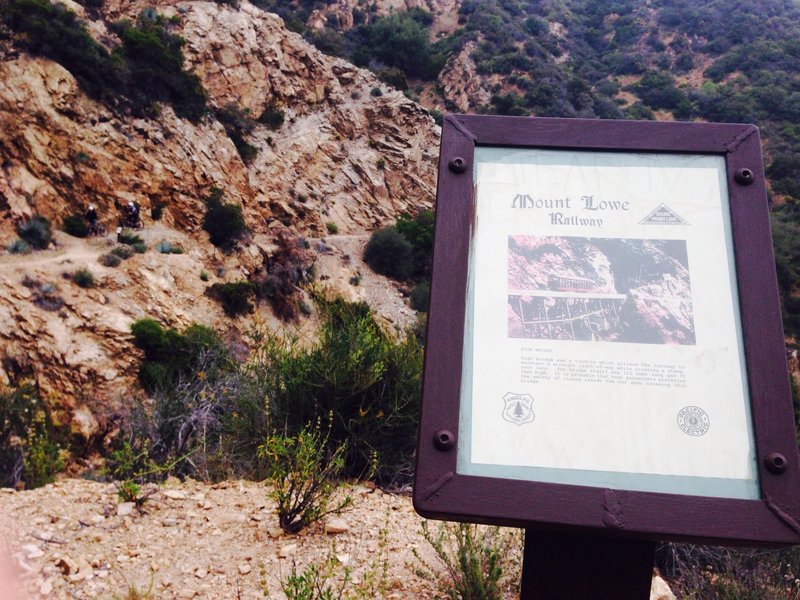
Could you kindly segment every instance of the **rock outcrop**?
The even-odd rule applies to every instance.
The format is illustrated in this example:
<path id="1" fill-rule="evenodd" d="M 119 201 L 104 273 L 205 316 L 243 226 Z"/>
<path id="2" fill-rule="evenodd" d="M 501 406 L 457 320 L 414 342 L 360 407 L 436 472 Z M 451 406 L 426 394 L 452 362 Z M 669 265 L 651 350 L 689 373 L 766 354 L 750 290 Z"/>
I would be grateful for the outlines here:
<path id="1" fill-rule="evenodd" d="M 194 321 L 221 326 L 224 317 L 218 306 L 203 296 L 206 284 L 200 280 L 200 271 L 211 272 L 211 282 L 241 279 L 258 267 L 269 253 L 271 232 L 286 225 L 299 236 L 320 237 L 335 226 L 343 237 L 362 239 L 375 227 L 394 220 L 399 213 L 433 205 L 439 130 L 424 109 L 346 61 L 326 56 L 284 27 L 281 19 L 244 2 L 237 8 L 212 2 L 162 1 L 154 4 L 184 38 L 186 67 L 199 74 L 213 110 L 232 105 L 258 118 L 266 106 L 285 112 L 285 121 L 276 131 L 258 123 L 247 141 L 260 150 L 254 160 L 245 164 L 220 123 L 211 114 L 195 124 L 179 117 L 166 105 L 154 119 L 128 118 L 87 97 L 67 70 L 54 62 L 3 46 L 0 55 L 0 241 L 4 246 L 15 238 L 14 225 L 36 214 L 48 217 L 58 227 L 64 217 L 94 202 L 109 232 L 116 226 L 118 205 L 133 200 L 141 204 L 145 218 L 144 238 L 152 245 L 162 239 L 176 240 L 189 251 L 179 256 L 152 253 L 132 258 L 116 270 L 98 265 L 97 258 L 113 240 L 79 240 L 58 234 L 58 248 L 24 257 L 0 256 L 3 286 L 0 292 L 0 382 L 12 382 L 30 374 L 44 392 L 71 415 L 76 430 L 90 431 L 121 395 L 133 385 L 138 357 L 128 334 L 131 321 L 150 315 L 173 327 L 183 327 Z M 239 253 L 226 256 L 209 244 L 202 226 L 204 203 L 213 185 L 224 190 L 226 200 L 240 204 L 252 234 Z M 88 23 L 90 33 L 105 44 L 115 43 L 109 24 L 123 18 L 132 19 L 153 2 L 110 0 Z M 351 259 L 331 241 L 320 274 L 330 284 L 348 287 Z M 30 302 L 31 290 L 21 284 L 26 275 L 59 287 L 65 305 L 49 312 Z M 97 290 L 81 290 L 60 275 L 86 265 L 101 279 Z M 152 222 L 149 209 L 163 204 L 163 219 Z M 67 0 L 69 7 L 82 15 L 84 8 Z"/>

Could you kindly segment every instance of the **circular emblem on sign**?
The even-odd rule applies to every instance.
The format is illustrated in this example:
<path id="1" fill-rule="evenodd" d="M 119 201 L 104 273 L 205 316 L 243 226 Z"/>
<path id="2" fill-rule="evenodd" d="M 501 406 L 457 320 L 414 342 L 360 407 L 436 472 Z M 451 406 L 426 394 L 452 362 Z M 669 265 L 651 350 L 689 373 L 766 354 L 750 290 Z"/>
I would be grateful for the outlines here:
<path id="1" fill-rule="evenodd" d="M 709 430 L 710 422 L 708 415 L 703 409 L 695 406 L 686 406 L 679 411 L 677 418 L 678 425 L 683 432 L 691 436 L 702 436 Z"/>

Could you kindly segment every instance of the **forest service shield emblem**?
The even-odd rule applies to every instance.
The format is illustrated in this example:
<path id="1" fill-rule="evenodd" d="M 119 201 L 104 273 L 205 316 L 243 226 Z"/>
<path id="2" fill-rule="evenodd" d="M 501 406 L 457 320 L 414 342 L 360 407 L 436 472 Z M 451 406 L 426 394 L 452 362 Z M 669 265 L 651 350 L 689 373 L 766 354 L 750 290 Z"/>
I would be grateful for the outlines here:
<path id="1" fill-rule="evenodd" d="M 505 403 L 503 414 L 504 419 L 519 426 L 533 421 L 535 417 L 532 408 L 534 398 L 529 394 L 521 394 L 509 392 L 502 397 Z"/>

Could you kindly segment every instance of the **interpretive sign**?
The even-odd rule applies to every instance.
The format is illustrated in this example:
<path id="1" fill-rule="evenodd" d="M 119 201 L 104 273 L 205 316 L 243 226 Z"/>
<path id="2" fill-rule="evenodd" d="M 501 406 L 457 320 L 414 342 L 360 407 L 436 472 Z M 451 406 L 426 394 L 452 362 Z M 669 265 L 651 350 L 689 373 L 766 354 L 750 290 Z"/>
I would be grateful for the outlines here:
<path id="1" fill-rule="evenodd" d="M 432 289 L 414 506 L 425 516 L 580 531 L 595 529 L 639 538 L 770 543 L 800 542 L 800 478 L 758 132 L 753 126 L 464 116 L 448 116 L 443 126 Z"/>

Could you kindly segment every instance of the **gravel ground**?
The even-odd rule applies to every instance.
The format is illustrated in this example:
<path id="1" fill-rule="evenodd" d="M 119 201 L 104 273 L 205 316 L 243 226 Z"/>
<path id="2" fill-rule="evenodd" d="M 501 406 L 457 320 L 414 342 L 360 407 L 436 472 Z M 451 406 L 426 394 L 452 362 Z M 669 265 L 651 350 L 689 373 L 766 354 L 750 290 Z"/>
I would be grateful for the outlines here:
<path id="1" fill-rule="evenodd" d="M 0 487 L 0 600 L 75 599 L 131 600 L 192 599 L 286 599 L 280 585 L 295 570 L 300 574 L 308 564 L 332 565 L 332 583 L 340 582 L 347 569 L 351 574 L 346 600 L 397 599 L 439 599 L 434 582 L 419 576 L 415 548 L 429 566 L 438 564 L 430 544 L 421 536 L 423 519 L 414 512 L 409 496 L 384 493 L 368 483 L 341 487 L 338 494 L 351 496 L 353 502 L 341 515 L 333 516 L 296 535 L 286 535 L 278 526 L 276 510 L 264 483 L 232 480 L 215 484 L 171 479 L 161 486 L 147 485 L 142 492 L 150 495 L 140 511 L 130 503 L 120 503 L 114 484 L 68 478 L 35 490 L 18 492 Z M 523 538 L 518 530 L 504 530 L 506 572 L 518 578 Z M 675 600 L 664 580 L 654 576 L 650 600 Z M 379 595 L 370 582 L 382 581 L 384 592 Z M 517 594 L 508 590 L 506 600 L 518 598 Z"/>
<path id="2" fill-rule="evenodd" d="M 434 598 L 429 583 L 412 574 L 413 548 L 428 546 L 420 536 L 421 518 L 416 515 L 407 496 L 393 495 L 362 485 L 343 490 L 354 499 L 346 512 L 295 536 L 285 535 L 278 527 L 274 504 L 267 496 L 265 484 L 237 480 L 210 485 L 189 480 L 183 483 L 173 480 L 154 490 L 141 511 L 118 501 L 115 485 L 75 479 L 62 481 L 31 491 L 0 490 L 0 529 L 21 579 L 21 587 L 30 597 L 126 599 L 130 590 L 150 591 L 148 598 L 284 598 L 279 582 L 290 574 L 294 564 L 299 572 L 307 564 L 333 557 L 340 575 L 348 566 L 356 583 L 378 573 L 381 557 L 388 557 L 387 598 Z"/>

